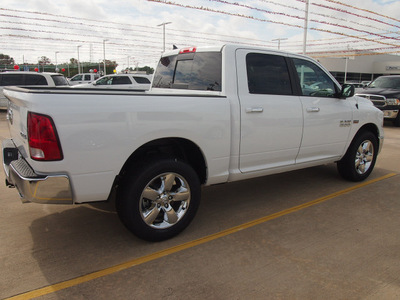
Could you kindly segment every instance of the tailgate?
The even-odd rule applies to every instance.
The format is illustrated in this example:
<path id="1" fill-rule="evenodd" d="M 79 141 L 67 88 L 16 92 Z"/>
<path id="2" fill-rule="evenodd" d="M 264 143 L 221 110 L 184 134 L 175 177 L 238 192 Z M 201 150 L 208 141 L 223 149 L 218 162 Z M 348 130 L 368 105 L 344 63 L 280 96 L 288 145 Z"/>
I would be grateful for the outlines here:
<path id="1" fill-rule="evenodd" d="M 73 204 L 72 191 L 69 178 L 66 174 L 59 174 L 38 172 L 29 164 L 34 162 L 30 157 L 27 128 L 27 121 L 28 111 L 33 106 L 30 101 L 32 94 L 26 89 L 14 87 L 8 88 L 3 89 L 5 95 L 10 101 L 7 113 L 7 118 L 11 139 L 6 139 L 2 141 L 3 165 L 6 177 L 6 185 L 12 187 L 16 187 L 23 202 L 51 203 L 64 204 Z"/>
<path id="2" fill-rule="evenodd" d="M 27 114 L 29 105 L 29 94 L 26 89 L 14 87 L 8 87 L 3 89 L 4 94 L 10 101 L 10 103 L 7 112 L 7 120 L 11 137 L 15 145 L 19 150 L 22 156 L 26 158 L 29 151 L 27 139 Z"/>

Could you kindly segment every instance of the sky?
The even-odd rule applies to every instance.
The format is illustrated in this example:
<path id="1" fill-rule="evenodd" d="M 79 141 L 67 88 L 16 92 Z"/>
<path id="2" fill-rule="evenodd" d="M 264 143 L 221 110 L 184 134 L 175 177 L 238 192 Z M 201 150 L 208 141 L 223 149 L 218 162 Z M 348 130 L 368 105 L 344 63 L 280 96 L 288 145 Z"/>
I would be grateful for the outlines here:
<path id="1" fill-rule="evenodd" d="M 79 56 L 79 61 L 99 63 L 104 59 L 117 61 L 120 69 L 137 65 L 154 67 L 164 49 L 164 36 L 166 50 L 172 49 L 173 45 L 179 48 L 195 46 L 235 43 L 277 49 L 302 54 L 303 48 L 306 0 L 150 0 L 27 0 L 23 1 L 9 0 L 1 0 L 0 5 L 0 53 L 9 55 L 14 58 L 17 64 L 28 63 L 36 63 L 40 57 L 47 56 L 53 64 L 61 64 Z M 400 0 L 309 0 L 306 53 L 314 57 L 335 56 L 345 56 L 356 50 L 366 50 L 378 53 L 388 53 L 398 55 L 400 51 Z"/>

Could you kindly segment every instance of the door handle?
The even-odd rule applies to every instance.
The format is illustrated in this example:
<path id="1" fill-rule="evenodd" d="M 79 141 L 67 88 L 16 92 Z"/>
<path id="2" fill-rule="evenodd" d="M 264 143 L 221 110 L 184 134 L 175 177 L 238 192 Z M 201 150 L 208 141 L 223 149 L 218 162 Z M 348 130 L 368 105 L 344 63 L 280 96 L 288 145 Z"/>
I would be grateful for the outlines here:
<path id="1" fill-rule="evenodd" d="M 263 112 L 263 108 L 261 107 L 252 107 L 250 108 L 246 108 L 246 113 L 252 113 L 256 112 L 260 113 Z"/>
<path id="2" fill-rule="evenodd" d="M 320 108 L 318 107 L 309 107 L 308 109 L 307 107 L 307 112 L 319 112 L 320 110 Z"/>

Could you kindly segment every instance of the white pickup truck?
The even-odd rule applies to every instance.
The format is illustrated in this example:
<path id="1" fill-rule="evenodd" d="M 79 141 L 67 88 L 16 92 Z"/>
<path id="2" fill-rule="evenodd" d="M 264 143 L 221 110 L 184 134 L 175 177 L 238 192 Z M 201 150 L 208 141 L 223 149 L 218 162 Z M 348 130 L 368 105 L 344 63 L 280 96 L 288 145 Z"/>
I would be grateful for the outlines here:
<path id="1" fill-rule="evenodd" d="M 193 219 L 200 202 L 201 185 L 210 185 L 256 177 L 329 163 L 337 162 L 339 173 L 346 179 L 357 181 L 366 179 L 373 169 L 383 142 L 383 113 L 368 100 L 354 96 L 354 87 L 345 84 L 342 88 L 326 70 L 312 59 L 304 56 L 246 46 L 226 45 L 217 47 L 202 47 L 177 50 L 163 54 L 156 69 L 151 90 L 144 93 L 98 90 L 5 88 L 5 95 L 12 101 L 7 113 L 11 138 L 2 142 L 4 165 L 8 186 L 16 186 L 23 202 L 56 203 L 85 203 L 107 199 L 116 192 L 116 209 L 123 224 L 136 235 L 147 240 L 157 241 L 169 238 L 181 232 Z"/>
<path id="2" fill-rule="evenodd" d="M 12 72 L 6 72 L 0 73 L 0 109 L 6 109 L 8 105 L 8 100 L 4 97 L 3 92 L 3 88 L 6 86 L 23 86 L 27 87 L 32 86 L 43 86 L 51 87 L 70 86 L 67 80 L 62 74 L 45 72 L 41 73 L 26 71 L 14 71 Z"/>

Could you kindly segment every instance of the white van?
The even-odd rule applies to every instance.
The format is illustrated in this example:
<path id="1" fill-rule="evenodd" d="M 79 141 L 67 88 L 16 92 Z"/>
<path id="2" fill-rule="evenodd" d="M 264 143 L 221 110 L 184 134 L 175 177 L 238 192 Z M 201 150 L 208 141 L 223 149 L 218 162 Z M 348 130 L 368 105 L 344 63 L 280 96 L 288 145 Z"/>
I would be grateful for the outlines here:
<path id="1" fill-rule="evenodd" d="M 91 83 L 86 84 L 82 84 L 73 86 L 75 88 L 93 88 L 114 89 L 125 89 L 141 91 L 146 91 L 150 89 L 151 85 L 152 75 L 141 74 L 137 74 L 131 73 L 133 74 L 112 74 L 104 76 L 97 80 Z"/>

